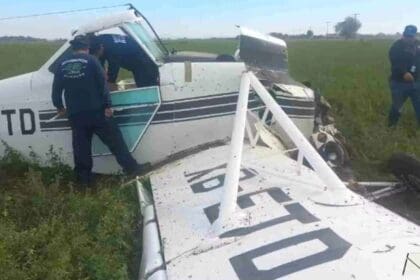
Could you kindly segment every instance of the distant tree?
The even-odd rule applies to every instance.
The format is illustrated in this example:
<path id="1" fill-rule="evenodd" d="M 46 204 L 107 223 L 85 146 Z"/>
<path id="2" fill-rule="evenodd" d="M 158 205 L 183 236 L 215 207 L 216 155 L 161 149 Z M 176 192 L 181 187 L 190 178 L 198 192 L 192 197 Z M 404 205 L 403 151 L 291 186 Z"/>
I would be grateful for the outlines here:
<path id="1" fill-rule="evenodd" d="M 347 39 L 354 38 L 355 38 L 358 31 L 361 27 L 362 25 L 360 21 L 356 18 L 354 17 L 346 17 L 344 21 L 340 22 L 335 25 L 335 30 L 337 34 Z"/>
<path id="2" fill-rule="evenodd" d="M 306 34 L 306 36 L 308 39 L 312 39 L 314 36 L 314 32 L 312 30 L 308 30 Z"/>

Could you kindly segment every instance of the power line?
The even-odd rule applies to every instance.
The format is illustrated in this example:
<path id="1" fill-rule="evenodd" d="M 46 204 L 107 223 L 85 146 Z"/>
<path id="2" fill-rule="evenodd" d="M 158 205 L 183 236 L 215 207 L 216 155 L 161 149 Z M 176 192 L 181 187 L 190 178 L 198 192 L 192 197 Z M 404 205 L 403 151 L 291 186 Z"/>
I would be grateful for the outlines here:
<path id="1" fill-rule="evenodd" d="M 84 12 L 96 10 L 100 10 L 116 8 L 121 7 L 130 7 L 131 4 L 119 4 L 121 5 L 106 6 L 90 8 L 80 9 L 61 11 L 51 12 L 45 13 L 33 14 L 20 16 L 16 16 L 6 17 L 0 18 L 0 21 L 5 21 L 9 20 L 22 19 L 36 17 L 47 16 L 65 14 Z"/>
<path id="2" fill-rule="evenodd" d="M 92 8 L 78 9 L 52 12 L 35 14 L 20 16 L 16 16 L 0 18 L 0 21 L 4 21 L 11 20 L 28 18 L 44 16 L 47 16 L 63 14 L 67 14 L 83 12 L 96 10 L 100 10 L 116 8 L 121 7 L 126 7 L 129 9 L 133 10 L 140 16 L 144 19 L 149 27 L 155 35 L 163 48 L 165 52 L 169 54 L 169 52 L 157 33 L 146 17 L 139 11 L 130 3 L 126 3 L 128 4 L 123 4 L 108 6 L 96 7 Z"/>

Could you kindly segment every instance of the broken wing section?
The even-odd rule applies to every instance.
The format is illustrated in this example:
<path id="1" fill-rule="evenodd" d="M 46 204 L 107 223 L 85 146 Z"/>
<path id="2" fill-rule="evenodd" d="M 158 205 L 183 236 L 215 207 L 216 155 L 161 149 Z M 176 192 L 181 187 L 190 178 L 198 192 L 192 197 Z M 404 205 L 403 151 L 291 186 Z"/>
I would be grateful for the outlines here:
<path id="1" fill-rule="evenodd" d="M 310 137 L 314 129 L 315 106 L 314 97 L 314 92 L 303 84 L 296 81 L 289 75 L 288 66 L 288 58 L 287 45 L 283 40 L 248 29 L 240 26 L 240 36 L 239 49 L 236 55 L 245 63 L 248 70 L 253 72 L 260 81 L 276 100 L 306 137 Z M 280 137 L 287 148 L 293 148 L 294 146 L 285 132 L 275 123 L 269 122 L 273 133 Z"/>
<path id="2" fill-rule="evenodd" d="M 247 66 L 259 69 L 280 72 L 288 73 L 288 60 L 287 45 L 283 40 L 256 32 L 247 28 L 241 27 L 240 30 L 240 58 L 244 61 Z"/>

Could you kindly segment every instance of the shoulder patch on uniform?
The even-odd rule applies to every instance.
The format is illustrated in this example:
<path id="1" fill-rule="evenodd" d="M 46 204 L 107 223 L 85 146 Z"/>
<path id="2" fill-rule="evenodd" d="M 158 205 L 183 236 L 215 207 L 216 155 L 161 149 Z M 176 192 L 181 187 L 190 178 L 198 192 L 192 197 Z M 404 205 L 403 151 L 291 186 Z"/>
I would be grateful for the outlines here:
<path id="1" fill-rule="evenodd" d="M 126 38 L 123 36 L 114 34 L 113 36 L 112 34 L 112 36 L 114 43 L 126 44 L 127 42 L 126 43 Z"/>

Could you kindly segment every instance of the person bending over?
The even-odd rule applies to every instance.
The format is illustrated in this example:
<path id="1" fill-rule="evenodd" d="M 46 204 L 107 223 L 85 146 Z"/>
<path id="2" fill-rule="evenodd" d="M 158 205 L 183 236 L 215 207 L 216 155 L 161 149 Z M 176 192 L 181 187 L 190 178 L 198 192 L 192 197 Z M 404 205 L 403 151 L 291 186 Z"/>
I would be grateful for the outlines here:
<path id="1" fill-rule="evenodd" d="M 158 73 L 157 67 L 153 64 L 149 58 L 134 40 L 128 36 L 115 34 L 104 34 L 96 36 L 91 34 L 90 38 L 90 53 L 98 58 L 104 68 L 105 62 L 108 64 L 107 73 L 109 86 L 112 91 L 117 89 L 116 83 L 120 68 L 124 68 L 132 73 L 137 87 L 145 87 L 157 85 Z"/>

